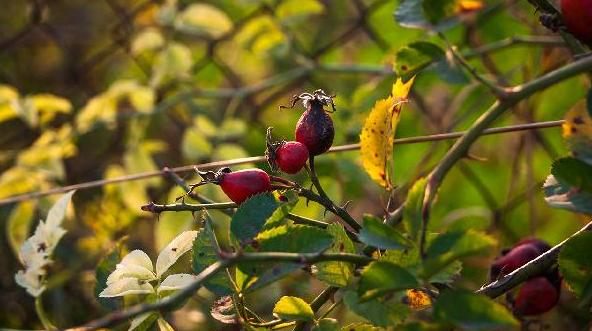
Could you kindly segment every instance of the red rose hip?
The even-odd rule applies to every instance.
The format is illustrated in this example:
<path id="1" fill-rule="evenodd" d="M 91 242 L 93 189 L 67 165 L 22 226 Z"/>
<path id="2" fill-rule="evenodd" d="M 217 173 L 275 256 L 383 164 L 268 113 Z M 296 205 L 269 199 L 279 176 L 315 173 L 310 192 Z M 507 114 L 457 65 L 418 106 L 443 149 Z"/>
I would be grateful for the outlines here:
<path id="1" fill-rule="evenodd" d="M 270 177 L 265 171 L 258 169 L 246 169 L 234 172 L 225 172 L 221 175 L 218 183 L 226 195 L 235 203 L 239 204 L 254 195 L 270 191 L 272 190 Z"/>
<path id="2" fill-rule="evenodd" d="M 300 171 L 305 165 L 309 157 L 309 153 L 307 147 L 303 144 L 299 142 L 291 141 L 283 144 L 276 150 L 275 155 L 275 161 L 280 170 L 286 173 L 290 174 L 294 174 Z"/>
<path id="3" fill-rule="evenodd" d="M 508 274 L 534 259 L 541 254 L 540 250 L 535 245 L 527 244 L 522 244 L 515 247 L 504 255 L 496 259 L 493 263 L 490 270 L 490 279 L 495 280 L 501 276 Z"/>
<path id="4" fill-rule="evenodd" d="M 333 111 L 335 110 L 332 97 L 327 95 L 323 90 L 317 90 L 311 94 L 307 92 L 293 98 L 292 108 L 298 100 L 302 100 L 306 110 L 301 116 L 296 125 L 295 134 L 296 141 L 300 142 L 306 146 L 311 157 L 319 155 L 327 151 L 332 145 L 335 131 L 332 119 L 324 108 L 326 106 L 331 106 Z"/>
<path id="5" fill-rule="evenodd" d="M 560 292 L 545 276 L 539 276 L 526 281 L 519 290 L 514 303 L 514 310 L 518 315 L 527 316 L 542 314 L 552 309 L 558 301 Z"/>
<path id="6" fill-rule="evenodd" d="M 561 9 L 564 23 L 568 31 L 581 41 L 592 47 L 592 0 L 561 0 Z"/>

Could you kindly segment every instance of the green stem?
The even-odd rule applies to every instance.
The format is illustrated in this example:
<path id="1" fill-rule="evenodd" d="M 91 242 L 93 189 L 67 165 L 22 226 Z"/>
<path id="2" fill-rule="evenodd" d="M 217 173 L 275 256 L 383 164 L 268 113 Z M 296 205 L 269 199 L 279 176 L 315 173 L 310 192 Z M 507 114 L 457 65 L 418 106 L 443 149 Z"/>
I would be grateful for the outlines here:
<path id="1" fill-rule="evenodd" d="M 507 96 L 502 100 L 496 101 L 485 113 L 481 115 L 465 133 L 452 147 L 429 175 L 424 197 L 423 210 L 423 219 L 420 240 L 420 251 L 423 255 L 425 249 L 426 235 L 427 231 L 431 206 L 438 190 L 444 178 L 449 171 L 456 163 L 459 160 L 466 156 L 470 147 L 482 134 L 484 130 L 503 114 L 514 106 L 519 102 L 529 97 L 535 93 L 573 76 L 592 70 L 592 56 L 588 56 L 544 75 L 530 82 L 511 88 L 507 89 Z"/>
<path id="2" fill-rule="evenodd" d="M 166 211 L 200 211 L 214 209 L 219 209 L 224 210 L 228 209 L 237 208 L 236 204 L 232 202 L 216 203 L 196 204 L 178 203 L 161 205 L 151 202 L 141 207 L 142 210 L 154 213 L 158 213 Z"/>
<path id="3" fill-rule="evenodd" d="M 35 309 L 38 316 L 46 331 L 47 330 L 57 330 L 57 329 L 51 322 L 45 310 L 44 311 L 41 295 L 35 298 Z"/>
<path id="4" fill-rule="evenodd" d="M 360 232 L 361 227 L 357 221 L 343 208 L 336 205 L 333 202 L 328 196 L 322 187 L 316 173 L 315 167 L 314 156 L 310 156 L 309 161 L 309 167 L 306 168 L 309 174 L 311 181 L 318 192 L 318 196 L 311 191 L 300 187 L 299 194 L 324 206 L 329 211 L 340 217 L 348 225 L 356 232 Z"/>

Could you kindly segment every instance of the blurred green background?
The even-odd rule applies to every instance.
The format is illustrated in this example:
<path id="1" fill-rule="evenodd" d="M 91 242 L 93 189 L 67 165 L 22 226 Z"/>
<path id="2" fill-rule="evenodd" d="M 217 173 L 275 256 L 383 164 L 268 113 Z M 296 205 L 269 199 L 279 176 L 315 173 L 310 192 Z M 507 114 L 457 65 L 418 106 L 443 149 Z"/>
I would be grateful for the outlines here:
<path id="1" fill-rule="evenodd" d="M 429 40 L 443 46 L 441 40 L 420 30 L 401 27 L 393 17 L 398 1 L 370 0 L 221 0 L 217 1 L 39 0 L 23 1 L 3 0 L 0 21 L 0 198 L 71 184 L 182 165 L 262 155 L 265 147 L 265 129 L 272 125 L 277 138 L 293 139 L 294 126 L 303 109 L 278 110 L 279 105 L 288 105 L 292 95 L 321 88 L 336 95 L 335 145 L 356 143 L 362 124 L 375 101 L 388 95 L 395 76 L 391 68 L 396 51 L 412 41 Z M 434 231 L 447 227 L 484 229 L 498 238 L 500 249 L 526 236 L 539 236 L 554 245 L 581 227 L 585 220 L 571 213 L 547 207 L 540 191 L 553 159 L 567 153 L 558 128 L 544 130 L 482 137 L 470 152 L 477 159 L 461 161 L 445 179 L 432 215 Z M 141 248 L 153 257 L 180 231 L 197 226 L 191 213 L 166 213 L 156 217 L 138 209 L 148 201 L 169 202 L 184 192 L 165 178 L 155 177 L 77 192 L 66 225 L 68 232 L 58 247 L 51 273 L 50 290 L 43 296 L 49 312 L 59 326 L 74 326 L 106 313 L 94 297 L 94 267 L 120 241 L 130 249 Z M 433 67 L 418 77 L 398 128 L 397 138 L 466 129 L 494 100 L 487 90 L 464 76 L 457 68 Z M 31 297 L 14 283 L 14 274 L 20 267 L 17 249 L 57 197 L 50 196 L 0 207 L 0 306 L 0 328 L 39 328 Z M 465 15 L 445 32 L 450 41 L 463 51 L 517 35 L 548 35 L 526 1 L 488 1 L 482 11 Z M 360 220 L 362 213 L 384 214 L 386 196 L 361 169 L 358 151 L 324 155 L 318 158 L 318 172 L 329 195 L 340 204 L 352 199 L 349 209 Z M 561 47 L 517 46 L 471 58 L 471 63 L 488 75 L 507 85 L 523 83 L 569 61 L 569 53 Z M 559 119 L 586 94 L 585 81 L 580 77 L 565 81 L 522 103 L 495 125 L 506 125 Z M 393 154 L 398 202 L 403 201 L 410 184 L 433 167 L 453 143 L 444 141 L 396 146 Z M 248 299 L 266 317 L 281 294 L 297 294 L 310 301 L 322 286 L 299 272 Z M 177 330 L 229 328 L 208 317 L 214 295 L 202 289 L 184 308 L 168 317 Z M 497 252 L 491 252 L 491 258 L 465 261 L 462 284 L 475 289 L 487 281 L 487 266 Z M 581 320 L 571 301 L 564 298 L 548 319 L 553 324 L 577 327 Z M 332 220 L 320 207 L 300 202 L 294 212 L 309 217 Z M 198 191 L 218 201 L 227 201 L 217 187 L 203 187 Z M 220 229 L 227 225 L 228 218 L 212 213 Z M 344 316 L 340 306 L 336 316 L 359 321 L 355 315 Z M 304 174 L 293 178 L 305 184 Z M 195 181 L 187 172 L 184 179 Z"/>

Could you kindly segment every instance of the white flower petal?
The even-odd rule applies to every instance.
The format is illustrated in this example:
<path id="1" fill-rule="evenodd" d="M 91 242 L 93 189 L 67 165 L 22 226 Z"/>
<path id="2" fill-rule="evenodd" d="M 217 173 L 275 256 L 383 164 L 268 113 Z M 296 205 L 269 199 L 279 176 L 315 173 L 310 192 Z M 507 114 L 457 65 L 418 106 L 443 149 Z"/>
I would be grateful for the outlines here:
<path id="1" fill-rule="evenodd" d="M 153 312 L 149 312 L 149 313 L 142 314 L 136 317 L 132 320 L 129 328 L 128 331 L 132 331 L 139 327 L 144 323 L 148 324 L 149 323 L 150 325 L 144 325 L 145 327 L 140 328 L 143 330 L 147 330 L 149 326 L 155 321 L 158 315 L 159 314 L 157 314 Z"/>
<path id="2" fill-rule="evenodd" d="M 123 278 L 136 278 L 136 279 L 148 281 L 156 279 L 156 275 L 151 271 L 141 266 L 128 264 L 129 265 L 125 265 L 120 263 L 116 265 L 116 269 L 108 276 L 106 283 L 108 285 L 117 281 Z"/>
<path id="3" fill-rule="evenodd" d="M 150 258 L 146 253 L 141 250 L 133 250 L 133 251 L 129 253 L 124 257 L 120 263 L 120 264 L 127 265 L 134 265 L 141 266 L 147 269 L 152 271 L 153 267 L 152 262 Z"/>
<path id="4" fill-rule="evenodd" d="M 39 247 L 46 247 L 34 242 L 30 237 L 23 244 L 20 249 L 19 256 L 25 268 L 29 268 L 38 269 L 43 267 L 51 262 L 50 255 Z"/>
<path id="5" fill-rule="evenodd" d="M 192 248 L 193 241 L 194 241 L 199 231 L 185 231 L 178 236 L 174 239 L 162 250 L 157 259 L 156 264 L 156 272 L 158 277 L 162 276 L 180 257 Z"/>
<path id="6" fill-rule="evenodd" d="M 47 225 L 52 228 L 55 228 L 60 226 L 65 216 L 67 208 L 72 196 L 76 191 L 70 191 L 60 197 L 56 203 L 51 207 L 48 213 L 46 221 Z"/>
<path id="7" fill-rule="evenodd" d="M 165 291 L 178 290 L 183 288 L 191 284 L 197 279 L 197 275 L 187 274 L 174 274 L 166 277 L 166 278 L 160 285 L 157 290 L 158 293 Z"/>
<path id="8" fill-rule="evenodd" d="M 115 297 L 136 294 L 149 294 L 154 293 L 154 289 L 152 285 L 145 281 L 139 280 L 135 278 L 124 278 L 108 285 L 99 295 L 99 297 Z"/>
<path id="9" fill-rule="evenodd" d="M 45 284 L 44 286 L 43 281 L 45 274 L 44 269 L 28 269 L 26 270 L 19 270 L 15 275 L 15 282 L 20 286 L 26 289 L 29 294 L 34 297 L 38 297 L 45 289 Z"/>

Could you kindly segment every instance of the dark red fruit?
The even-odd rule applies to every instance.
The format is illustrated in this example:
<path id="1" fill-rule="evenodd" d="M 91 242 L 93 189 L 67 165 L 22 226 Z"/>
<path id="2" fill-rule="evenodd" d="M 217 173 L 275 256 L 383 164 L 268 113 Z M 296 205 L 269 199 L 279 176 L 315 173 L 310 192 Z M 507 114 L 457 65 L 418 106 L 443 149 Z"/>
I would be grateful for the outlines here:
<path id="1" fill-rule="evenodd" d="M 493 263 L 490 270 L 490 279 L 495 280 L 502 276 L 508 274 L 524 265 L 541 254 L 540 250 L 535 245 L 529 244 L 521 244 L 512 249 L 504 255 L 497 258 Z"/>
<path id="2" fill-rule="evenodd" d="M 561 9 L 564 23 L 568 31 L 584 43 L 592 46 L 592 0 L 561 0 Z"/>
<path id="3" fill-rule="evenodd" d="M 272 190 L 270 178 L 268 174 L 264 171 L 259 169 L 247 169 L 234 172 L 225 172 L 221 174 L 218 183 L 226 195 L 235 203 L 240 204 L 250 197 L 254 195 L 270 191 Z"/>
<path id="4" fill-rule="evenodd" d="M 299 142 L 291 141 L 283 144 L 276 150 L 275 155 L 275 161 L 280 170 L 286 173 L 290 174 L 294 174 L 298 172 L 303 168 L 307 161 L 309 157 L 309 153 L 307 147 L 303 144 Z"/>
<path id="5" fill-rule="evenodd" d="M 306 110 L 301 116 L 296 125 L 295 134 L 296 140 L 306 146 L 310 155 L 315 156 L 326 152 L 332 145 L 334 137 L 334 127 L 332 119 L 324 108 L 326 106 L 331 106 L 333 111 L 335 110 L 332 97 L 327 95 L 323 90 L 316 90 L 313 94 L 305 93 L 294 97 L 292 104 L 292 108 L 298 100 L 302 100 Z"/>
<path id="6" fill-rule="evenodd" d="M 533 238 L 526 238 L 521 240 L 514 246 L 516 247 L 527 244 L 531 245 L 535 247 L 539 250 L 539 254 L 541 254 L 545 252 L 551 248 L 551 246 L 547 243 L 546 242 L 539 239 Z"/>
<path id="7" fill-rule="evenodd" d="M 526 281 L 519 290 L 514 303 L 514 309 L 516 314 L 524 316 L 537 315 L 542 314 L 552 309 L 558 301 L 560 294 L 559 289 L 554 286 L 545 276 L 539 276 Z"/>

